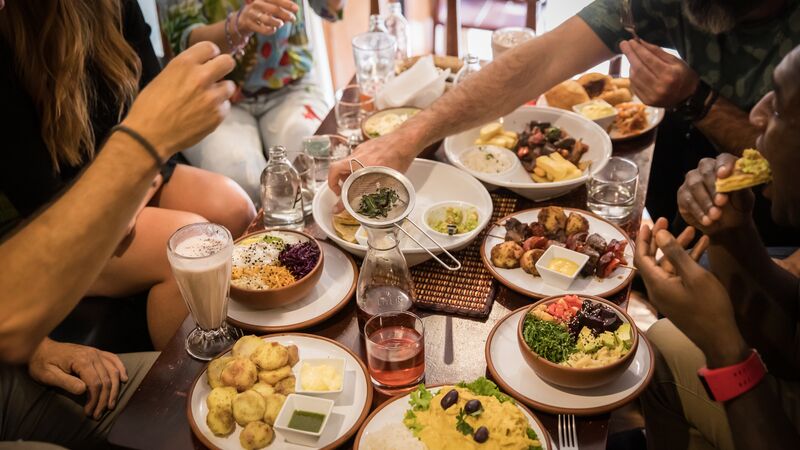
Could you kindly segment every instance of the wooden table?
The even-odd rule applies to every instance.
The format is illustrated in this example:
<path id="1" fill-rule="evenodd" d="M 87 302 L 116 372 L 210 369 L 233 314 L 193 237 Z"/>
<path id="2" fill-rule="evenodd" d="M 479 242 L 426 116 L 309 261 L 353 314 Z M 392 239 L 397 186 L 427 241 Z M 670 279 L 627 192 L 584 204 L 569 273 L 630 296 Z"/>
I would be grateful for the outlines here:
<path id="1" fill-rule="evenodd" d="M 140 449 L 200 449 L 204 446 L 192 435 L 187 418 L 187 397 L 196 376 L 203 370 L 205 363 L 191 358 L 184 349 L 185 336 L 194 328 L 194 323 L 189 316 L 169 343 L 141 384 L 110 432 L 109 441 L 116 446 Z M 469 380 L 488 374 L 483 352 L 486 338 L 496 322 L 510 312 L 530 303 L 529 299 L 501 286 L 489 316 L 485 321 L 426 311 L 418 311 L 423 318 L 426 332 L 426 384 L 454 383 L 463 380 Z M 640 181 L 634 216 L 624 228 L 632 235 L 638 230 L 645 199 L 654 145 L 655 131 L 634 140 L 615 145 L 614 153 L 633 160 L 639 165 Z M 328 337 L 340 342 L 364 359 L 363 340 L 358 330 L 354 300 L 347 307 L 325 322 L 302 332 Z M 582 450 L 605 449 L 609 414 L 593 417 L 578 418 L 579 445 Z M 553 201 L 535 204 L 539 206 L 552 204 L 586 208 L 586 194 L 584 189 L 578 189 Z M 556 416 L 538 413 L 557 445 Z M 335 132 L 335 120 L 331 112 L 319 128 L 318 134 Z M 531 201 L 522 200 L 520 209 L 534 206 Z M 376 394 L 374 407 L 387 399 Z"/>

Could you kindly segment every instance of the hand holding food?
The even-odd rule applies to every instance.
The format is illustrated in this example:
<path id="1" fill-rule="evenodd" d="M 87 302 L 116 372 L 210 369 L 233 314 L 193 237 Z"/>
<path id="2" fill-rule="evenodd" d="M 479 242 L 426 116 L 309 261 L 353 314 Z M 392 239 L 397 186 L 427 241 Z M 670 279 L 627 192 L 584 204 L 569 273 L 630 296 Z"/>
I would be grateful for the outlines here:
<path id="1" fill-rule="evenodd" d="M 699 82 L 699 77 L 683 60 L 668 53 L 659 47 L 641 40 L 632 39 L 621 43 L 620 48 L 629 60 L 631 66 L 630 70 L 632 89 L 645 104 L 663 107 L 673 107 L 690 97 L 695 91 Z"/>
<path id="2" fill-rule="evenodd" d="M 694 226 L 708 235 L 712 235 L 720 230 L 739 227 L 750 218 L 754 199 L 752 192 L 748 189 L 729 193 L 718 193 L 717 188 L 717 179 L 728 179 L 735 172 L 736 156 L 729 154 L 721 154 L 716 159 L 708 158 L 701 160 L 697 168 L 687 173 L 683 184 L 678 191 L 678 206 L 681 214 L 688 224 Z"/>
<path id="3" fill-rule="evenodd" d="M 717 193 L 725 193 L 748 188 L 770 182 L 772 178 L 769 163 L 756 149 L 745 149 L 742 156 L 735 163 L 733 173 L 725 178 L 718 178 L 715 185 Z"/>

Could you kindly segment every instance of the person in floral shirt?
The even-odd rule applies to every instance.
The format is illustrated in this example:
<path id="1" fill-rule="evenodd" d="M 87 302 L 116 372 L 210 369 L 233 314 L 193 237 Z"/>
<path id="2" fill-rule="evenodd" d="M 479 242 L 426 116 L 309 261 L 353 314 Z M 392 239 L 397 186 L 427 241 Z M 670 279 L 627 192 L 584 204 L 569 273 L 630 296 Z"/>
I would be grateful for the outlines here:
<path id="1" fill-rule="evenodd" d="M 223 174 L 235 180 L 244 188 L 256 204 L 260 204 L 260 175 L 266 165 L 265 148 L 280 144 L 290 151 L 301 149 L 302 138 L 313 134 L 331 107 L 325 100 L 313 72 L 313 59 L 304 18 L 306 3 L 302 0 L 168 0 L 163 27 L 173 52 L 177 54 L 199 41 L 213 41 L 224 51 L 233 52 L 238 66 L 228 77 L 238 84 L 231 112 L 218 129 L 193 148 L 182 152 L 193 165 Z M 307 4 L 322 18 L 332 21 L 340 19 L 345 0 L 308 0 Z"/>

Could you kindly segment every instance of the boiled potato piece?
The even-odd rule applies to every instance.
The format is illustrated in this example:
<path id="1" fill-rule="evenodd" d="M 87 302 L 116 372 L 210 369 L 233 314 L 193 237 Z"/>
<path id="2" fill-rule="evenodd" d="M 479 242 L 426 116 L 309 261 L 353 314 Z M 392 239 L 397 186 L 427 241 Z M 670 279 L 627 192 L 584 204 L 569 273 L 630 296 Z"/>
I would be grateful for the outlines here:
<path id="1" fill-rule="evenodd" d="M 239 425 L 244 426 L 248 423 L 262 419 L 266 410 L 266 399 L 260 394 L 253 390 L 249 390 L 242 393 L 238 394 L 232 403 L 233 416 L 235 420 Z"/>
<path id="2" fill-rule="evenodd" d="M 231 410 L 233 400 L 237 394 L 237 390 L 233 387 L 218 387 L 213 389 L 209 394 L 206 401 L 209 410 L 215 407 L 219 407 L 224 409 Z"/>
<path id="3" fill-rule="evenodd" d="M 536 174 L 532 173 L 531 176 L 531 177 L 535 182 L 539 183 L 543 183 L 552 182 L 545 176 L 540 176 Z"/>
<path id="4" fill-rule="evenodd" d="M 489 140 L 481 139 L 483 138 L 479 138 L 474 141 L 475 146 L 476 145 L 487 145 L 489 144 Z"/>
<path id="5" fill-rule="evenodd" d="M 496 245 L 491 249 L 491 258 L 492 264 L 496 267 L 510 269 L 519 267 L 520 259 L 523 253 L 523 247 L 513 241 L 506 241 Z"/>
<path id="6" fill-rule="evenodd" d="M 236 358 L 227 364 L 223 370 L 220 378 L 224 386 L 228 386 L 235 387 L 240 393 L 249 389 L 255 384 L 257 378 L 257 368 L 255 364 L 248 359 L 242 358 Z"/>
<path id="7" fill-rule="evenodd" d="M 211 389 L 224 386 L 221 380 L 221 376 L 222 372 L 226 365 L 234 359 L 232 356 L 225 356 L 214 359 L 210 362 L 207 371 L 207 381 Z"/>
<path id="8" fill-rule="evenodd" d="M 226 436 L 230 434 L 235 430 L 236 424 L 234 417 L 230 408 L 226 409 L 221 407 L 214 407 L 209 409 L 208 416 L 207 414 L 206 422 L 210 430 L 217 436 Z"/>
<path id="9" fill-rule="evenodd" d="M 502 130 L 502 135 L 506 136 L 506 137 L 510 138 L 515 141 L 518 139 L 518 133 L 512 131 L 504 130 L 503 132 Z"/>
<path id="10" fill-rule="evenodd" d="M 258 373 L 258 378 L 259 382 L 270 385 L 274 386 L 282 380 L 292 375 L 291 367 L 288 365 L 275 370 L 263 370 Z"/>
<path id="11" fill-rule="evenodd" d="M 505 148 L 509 148 L 509 143 L 508 139 L 504 136 L 500 135 L 493 138 L 488 142 L 489 145 L 493 145 Z"/>
<path id="12" fill-rule="evenodd" d="M 265 412 L 263 417 L 263 421 L 268 424 L 273 425 L 286 399 L 286 396 L 276 393 L 277 394 L 272 394 L 265 397 L 266 407 Z"/>
<path id="13" fill-rule="evenodd" d="M 503 127 L 501 123 L 497 122 L 491 123 L 486 125 L 482 127 L 479 134 L 479 138 L 484 140 L 488 140 L 495 136 L 503 131 Z"/>
<path id="14" fill-rule="evenodd" d="M 295 345 L 290 345 L 286 347 L 288 352 L 288 365 L 292 367 L 299 361 L 299 350 L 297 346 Z"/>
<path id="15" fill-rule="evenodd" d="M 265 342 L 259 337 L 252 335 L 247 335 L 239 339 L 234 345 L 232 351 L 232 355 L 236 357 L 250 358 L 251 356 L 256 350 L 265 345 Z"/>
<path id="16" fill-rule="evenodd" d="M 258 381 L 252 388 L 251 390 L 253 390 L 265 397 L 275 393 L 274 387 L 272 385 L 263 383 Z"/>
<path id="17" fill-rule="evenodd" d="M 274 432 L 271 426 L 261 421 L 255 421 L 247 424 L 241 433 L 239 439 L 242 447 L 247 450 L 252 450 L 264 448 L 270 444 L 274 437 Z"/>
<path id="18" fill-rule="evenodd" d="M 554 181 L 558 181 L 566 176 L 568 168 L 555 159 L 548 156 L 540 156 L 536 158 L 536 167 L 540 167 L 545 170 L 549 178 L 550 178 Z"/>
<path id="19" fill-rule="evenodd" d="M 295 376 L 289 376 L 276 383 L 274 387 L 276 392 L 285 395 L 287 395 L 295 392 L 296 379 Z"/>
<path id="20" fill-rule="evenodd" d="M 267 342 L 264 346 L 260 347 L 250 356 L 250 360 L 256 364 L 261 370 L 275 370 L 287 365 L 288 361 L 289 353 L 287 348 L 275 342 Z"/>

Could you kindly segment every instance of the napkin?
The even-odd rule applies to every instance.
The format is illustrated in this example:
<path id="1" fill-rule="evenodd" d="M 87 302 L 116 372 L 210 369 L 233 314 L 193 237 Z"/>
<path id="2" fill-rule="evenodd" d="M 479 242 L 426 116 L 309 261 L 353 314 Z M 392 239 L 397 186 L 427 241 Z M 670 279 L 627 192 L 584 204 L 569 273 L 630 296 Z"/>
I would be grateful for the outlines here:
<path id="1" fill-rule="evenodd" d="M 433 57 L 429 55 L 420 59 L 410 68 L 383 85 L 376 95 L 375 103 L 378 109 L 384 109 L 394 107 L 412 106 L 424 109 L 444 93 L 445 87 L 445 81 L 451 73 L 449 69 L 440 73 L 434 64 Z"/>

